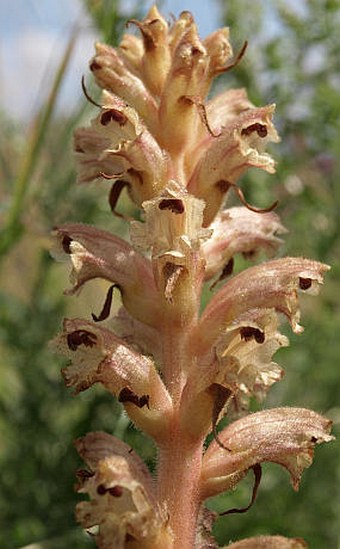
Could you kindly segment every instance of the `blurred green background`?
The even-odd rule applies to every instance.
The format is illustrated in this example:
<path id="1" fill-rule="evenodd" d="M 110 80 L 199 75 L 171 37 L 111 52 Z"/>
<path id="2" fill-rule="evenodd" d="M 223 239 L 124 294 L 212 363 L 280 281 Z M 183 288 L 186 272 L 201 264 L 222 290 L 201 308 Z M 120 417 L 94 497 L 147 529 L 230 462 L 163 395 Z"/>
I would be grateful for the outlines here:
<path id="1" fill-rule="evenodd" d="M 124 235 L 127 226 L 108 212 L 106 182 L 88 187 L 75 187 L 75 165 L 72 153 L 72 135 L 74 128 L 87 123 L 95 109 L 82 98 L 65 113 L 57 109 L 59 97 L 79 36 L 76 28 L 44 88 L 39 111 L 23 125 L 0 106 L 0 196 L 1 200 L 0 281 L 0 548 L 10 549 L 32 544 L 38 548 L 92 547 L 93 543 L 74 523 L 74 507 L 79 498 L 74 492 L 74 473 L 81 463 L 72 445 L 73 439 L 92 430 L 104 430 L 122 437 L 137 450 L 153 470 L 156 452 L 152 444 L 130 425 L 117 403 L 98 386 L 74 398 L 66 391 L 60 376 L 61 360 L 50 353 L 47 342 L 59 331 L 63 316 L 89 316 L 91 312 L 100 312 L 106 288 L 99 282 L 93 282 L 82 293 L 81 298 L 67 298 L 61 294 L 68 285 L 67 267 L 53 262 L 48 253 L 48 234 L 53 225 L 66 221 L 88 222 Z M 265 406 L 289 405 L 309 407 L 334 420 L 334 433 L 339 435 L 340 413 L 340 377 L 338 372 L 340 352 L 339 280 L 340 230 L 340 93 L 340 1 L 311 0 L 298 3 L 278 1 L 216 0 L 221 14 L 219 26 L 229 25 L 235 52 L 247 38 L 249 46 L 246 56 L 238 68 L 219 80 L 217 87 L 247 87 L 250 98 L 257 106 L 274 101 L 277 105 L 276 124 L 283 141 L 271 150 L 278 162 L 276 175 L 270 177 L 252 170 L 241 182 L 249 201 L 261 207 L 279 199 L 278 212 L 289 231 L 281 254 L 301 255 L 329 263 L 333 267 L 318 298 L 303 297 L 302 322 L 306 332 L 297 338 L 286 330 L 292 345 L 275 356 L 286 372 L 284 379 L 272 389 Z M 215 532 L 221 545 L 248 536 L 267 533 L 304 537 L 312 548 L 340 548 L 340 447 L 338 441 L 317 448 L 314 465 L 305 472 L 299 492 L 293 492 L 286 472 L 271 464 L 264 465 L 264 476 L 256 503 L 247 514 L 223 517 L 216 522 Z M 115 44 L 124 28 L 126 9 L 123 16 L 116 0 L 85 0 L 84 5 L 97 38 Z M 250 497 L 252 480 L 246 478 L 232 494 L 223 495 L 208 504 L 219 511 L 246 505 Z M 130 17 L 143 15 L 151 2 L 131 2 Z M 91 95 L 99 96 L 88 77 Z M 122 208 L 132 208 L 124 196 Z"/>

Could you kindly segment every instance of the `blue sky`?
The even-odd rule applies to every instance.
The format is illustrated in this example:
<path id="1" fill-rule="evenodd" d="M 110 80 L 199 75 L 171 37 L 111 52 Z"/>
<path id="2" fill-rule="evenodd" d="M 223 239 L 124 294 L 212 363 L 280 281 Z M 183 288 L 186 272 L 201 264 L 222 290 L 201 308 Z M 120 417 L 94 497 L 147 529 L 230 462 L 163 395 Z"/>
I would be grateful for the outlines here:
<path id="1" fill-rule="evenodd" d="M 87 72 L 88 61 L 93 52 L 93 44 L 96 37 L 80 0 L 0 0 L 0 108 L 10 116 L 20 120 L 29 120 L 44 100 L 46 91 L 63 52 L 71 29 L 76 21 L 81 23 L 81 32 L 65 82 L 60 100 L 60 109 L 76 103 L 80 95 L 80 80 L 82 75 Z M 177 16 L 184 9 L 191 11 L 195 16 L 201 35 L 205 36 L 220 26 L 219 5 L 218 0 L 208 0 L 201 2 L 194 0 L 163 0 L 162 5 L 162 12 L 166 15 L 172 12 Z M 135 2 L 126 0 L 121 2 L 125 7 Z M 155 2 L 145 2 L 148 8 Z"/>

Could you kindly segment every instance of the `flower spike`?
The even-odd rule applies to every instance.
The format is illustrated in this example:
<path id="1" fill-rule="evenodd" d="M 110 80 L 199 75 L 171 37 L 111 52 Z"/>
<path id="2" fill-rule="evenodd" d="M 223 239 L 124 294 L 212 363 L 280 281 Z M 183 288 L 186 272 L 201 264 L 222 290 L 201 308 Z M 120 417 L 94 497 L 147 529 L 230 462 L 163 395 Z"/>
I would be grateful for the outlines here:
<path id="1" fill-rule="evenodd" d="M 250 504 L 245 507 L 229 509 L 220 515 L 246 512 L 255 502 L 261 478 L 263 462 L 272 461 L 288 470 L 294 490 L 298 487 L 303 470 L 311 464 L 316 444 L 331 441 L 331 421 L 307 409 L 285 407 L 249 412 L 254 398 L 260 408 L 271 386 L 281 380 L 285 371 L 272 359 L 277 350 L 289 344 L 287 338 L 278 331 L 283 314 L 295 333 L 301 333 L 299 299 L 301 293 L 316 294 L 329 266 L 301 257 L 275 259 L 285 230 L 272 205 L 262 208 L 249 204 L 242 189 L 242 176 L 252 167 L 274 174 L 276 162 L 267 151 L 267 145 L 280 140 L 273 121 L 275 104 L 259 107 L 250 101 L 244 89 L 230 89 L 208 99 L 214 78 L 235 68 L 243 58 L 248 42 L 234 55 L 228 28 L 221 28 L 201 40 L 193 15 L 187 10 L 167 21 L 153 4 L 143 20 L 129 20 L 136 34 L 126 33 L 116 48 L 98 42 L 89 68 L 103 93 L 98 103 L 89 96 L 82 78 L 83 95 L 98 109 L 90 126 L 76 130 L 74 142 L 79 184 L 101 180 L 108 181 L 108 211 L 128 222 L 130 241 L 98 228 L 70 222 L 55 228 L 53 255 L 71 263 L 71 288 L 65 293 L 75 295 L 90 279 L 103 279 L 109 284 L 105 299 L 100 295 L 91 319 L 67 319 L 53 344 L 70 362 L 61 370 L 66 385 L 76 394 L 98 384 L 116 398 L 134 425 L 151 437 L 157 449 L 157 468 L 153 477 L 132 447 L 106 433 L 91 433 L 76 441 L 76 447 L 87 468 L 78 470 L 78 490 L 90 498 L 77 504 L 76 519 L 89 532 L 100 549 L 202 549 L 217 547 L 211 532 L 217 514 L 203 507 L 206 499 L 235 488 L 251 469 L 255 478 Z M 273 535 L 238 541 L 227 547 L 235 549 L 302 549 L 305 542 Z M 123 189 L 138 210 L 134 220 L 120 213 L 117 205 Z M 225 208 L 224 202 L 232 190 L 242 206 Z M 118 288 L 122 304 L 117 314 L 113 314 L 113 289 Z M 238 273 L 238 254 L 256 264 Z"/>

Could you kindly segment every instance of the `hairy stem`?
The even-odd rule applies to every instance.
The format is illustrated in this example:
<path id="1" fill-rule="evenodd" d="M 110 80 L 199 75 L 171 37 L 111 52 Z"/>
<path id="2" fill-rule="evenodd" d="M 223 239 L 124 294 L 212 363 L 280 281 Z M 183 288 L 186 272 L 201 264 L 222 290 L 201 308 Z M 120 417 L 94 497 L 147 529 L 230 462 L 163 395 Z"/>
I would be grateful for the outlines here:
<path id="1" fill-rule="evenodd" d="M 162 336 L 163 350 L 163 371 L 166 384 L 173 400 L 173 415 L 166 441 L 159 447 L 158 480 L 158 498 L 161 508 L 165 508 L 169 516 L 169 524 L 174 536 L 173 549 L 191 549 L 194 545 L 197 522 L 200 505 L 200 484 L 201 466 L 204 439 L 192 438 L 181 426 L 181 412 L 186 404 L 182 396 L 188 373 L 193 359 L 187 346 L 187 334 L 190 328 L 185 324 L 181 326 L 172 324 L 171 320 L 165 323 Z"/>
<path id="2" fill-rule="evenodd" d="M 174 421 L 167 443 L 160 448 L 159 454 L 158 477 L 158 500 L 161 508 L 165 507 L 169 516 L 169 524 L 174 536 L 173 549 L 192 549 L 194 545 L 198 514 L 200 507 L 200 479 L 203 441 L 197 441 L 193 442 L 186 439 L 185 433 L 181 432 L 178 421 Z"/>

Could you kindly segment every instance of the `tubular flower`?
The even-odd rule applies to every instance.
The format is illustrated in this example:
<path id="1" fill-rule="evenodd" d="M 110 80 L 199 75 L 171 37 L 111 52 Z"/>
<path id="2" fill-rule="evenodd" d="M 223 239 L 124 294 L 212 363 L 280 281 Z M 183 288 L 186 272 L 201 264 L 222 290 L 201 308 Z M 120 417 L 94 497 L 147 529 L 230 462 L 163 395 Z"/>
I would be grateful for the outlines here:
<path id="1" fill-rule="evenodd" d="M 171 399 L 152 361 L 136 352 L 121 339 L 116 337 L 111 331 L 94 325 L 90 322 L 76 319 L 72 320 L 64 319 L 64 332 L 52 342 L 59 351 L 72 361 L 71 365 L 63 369 L 62 373 L 67 387 L 73 387 L 75 395 L 89 388 L 95 383 L 99 382 L 123 403 L 136 423 L 152 436 L 157 436 L 157 432 L 162 432 L 171 406 Z"/>
<path id="2" fill-rule="evenodd" d="M 158 198 L 144 203 L 145 223 L 132 222 L 131 233 L 132 241 L 136 247 L 146 250 L 151 249 L 153 269 L 157 287 L 164 296 L 166 302 L 173 304 L 175 298 L 178 305 L 178 311 L 183 315 L 185 302 L 194 303 L 199 295 L 199 287 L 203 279 L 204 271 L 204 262 L 200 252 L 200 243 L 210 236 L 211 231 L 202 228 L 204 203 L 188 193 L 171 181 L 166 190 Z M 193 295 L 188 301 L 188 293 Z"/>
<path id="3" fill-rule="evenodd" d="M 166 185 L 168 168 L 167 155 L 159 146 L 140 118 L 136 110 L 128 105 L 117 96 L 104 91 L 102 99 L 102 109 L 100 115 L 92 122 L 92 127 L 78 130 L 75 136 L 75 147 L 80 166 L 79 181 L 84 182 L 103 176 L 111 180 L 122 181 L 127 185 L 132 199 L 139 205 L 145 200 L 156 195 Z M 100 142 L 101 147 L 97 148 Z"/>
<path id="4" fill-rule="evenodd" d="M 191 176 L 187 188 L 194 194 L 206 201 L 205 220 L 205 226 L 210 224 L 221 207 L 225 194 L 236 182 L 239 177 L 250 167 L 262 168 L 270 173 L 275 173 L 275 164 L 270 155 L 264 152 L 267 141 L 279 142 L 277 133 L 272 123 L 272 118 L 275 106 L 271 106 L 255 109 L 250 109 L 243 112 L 226 126 L 221 129 L 221 134 L 211 139 L 211 144 L 202 155 Z"/>
<path id="5" fill-rule="evenodd" d="M 71 288 L 64 293 L 77 294 L 88 281 L 99 277 L 111 283 L 100 313 L 92 314 L 92 319 L 65 319 L 62 332 L 54 339 L 53 346 L 70 360 L 62 372 L 66 386 L 76 394 L 98 383 L 120 401 L 131 420 L 154 440 L 158 450 L 157 472 L 154 479 L 133 450 L 124 443 L 105 433 L 91 433 L 76 442 L 76 448 L 89 469 L 78 471 L 78 491 L 88 494 L 89 500 L 77 504 L 77 521 L 91 532 L 100 548 L 202 549 L 215 546 L 210 530 L 216 515 L 204 508 L 204 499 L 235 488 L 251 469 L 256 480 L 250 505 L 254 502 L 261 478 L 261 462 L 271 461 L 283 466 L 290 474 L 293 487 L 297 490 L 303 470 L 311 464 L 316 443 L 331 441 L 331 422 L 314 412 L 298 408 L 280 408 L 249 413 L 251 398 L 262 404 L 271 386 L 282 378 L 284 372 L 272 357 L 289 340 L 278 331 L 282 318 L 286 317 L 295 333 L 301 333 L 299 300 L 301 293 L 316 294 L 329 266 L 301 257 L 273 259 L 285 230 L 272 206 L 263 209 L 248 204 L 239 185 L 245 171 L 255 166 L 273 174 L 276 163 L 266 150 L 267 143 L 280 140 L 273 124 L 274 106 L 257 107 L 250 102 L 245 90 L 231 89 L 207 99 L 214 78 L 238 65 L 245 53 L 246 43 L 235 56 L 229 40 L 229 29 L 221 29 L 201 40 L 192 15 L 187 10 L 169 24 L 154 5 L 142 21 L 130 20 L 140 35 L 125 34 L 117 48 L 98 43 L 89 67 L 102 90 L 101 105 L 90 127 L 78 129 L 74 139 L 80 184 L 101 178 L 112 181 L 108 204 L 115 215 L 120 193 L 124 186 L 141 214 L 138 220 L 130 221 L 130 243 L 108 232 L 82 224 L 66 223 L 53 231 L 53 255 L 71 263 Z M 276 535 L 238 541 L 229 547 L 242 548 L 269 547 L 287 549 L 304 547 L 305 542 Z M 257 264 L 234 275 L 234 255 L 239 254 Z M 123 303 L 117 315 L 110 319 L 113 290 L 118 288 Z M 224 199 L 233 189 L 243 206 L 224 208 Z M 231 423 L 218 433 L 218 422 L 227 414 Z M 202 295 L 213 292 L 208 304 L 202 307 Z M 270 259 L 260 264 L 262 252 Z M 212 432 L 212 443 L 205 442 Z"/>
<path id="6" fill-rule="evenodd" d="M 274 310 L 254 310 L 250 311 L 232 324 L 220 338 L 217 344 L 215 358 L 220 378 L 220 383 L 233 389 L 233 399 L 232 404 L 236 411 L 241 412 L 248 409 L 250 397 L 255 397 L 259 402 L 263 401 L 270 387 L 282 378 L 284 371 L 271 359 L 276 351 L 280 348 L 288 345 L 288 338 L 282 335 L 278 330 L 278 318 Z"/>
<path id="7" fill-rule="evenodd" d="M 318 293 L 318 286 L 323 280 L 323 273 L 327 271 L 329 267 L 318 262 L 301 258 L 283 258 L 263 263 L 250 268 L 235 276 L 218 291 L 207 306 L 201 318 L 198 330 L 198 336 L 202 348 L 207 340 L 207 346 L 211 346 L 214 340 L 219 337 L 222 328 L 228 326 L 232 321 L 253 308 L 272 308 L 286 315 L 295 333 L 301 333 L 304 329 L 299 325 L 300 315 L 298 296 L 298 290 L 314 294 Z"/>
<path id="8" fill-rule="evenodd" d="M 265 461 L 272 461 L 285 467 L 290 473 L 293 486 L 297 491 L 302 472 L 305 468 L 311 465 L 313 456 L 313 449 L 316 444 L 329 441 L 333 438 L 329 433 L 331 425 L 330 421 L 309 410 L 297 408 L 279 408 L 251 414 L 232 423 L 219 434 L 219 441 L 229 449 L 229 453 L 215 441 L 211 443 L 203 459 L 202 476 L 202 489 L 206 496 L 221 492 L 221 484 L 228 486 L 229 479 L 232 479 L 235 473 L 246 471 L 255 464 Z"/>
<path id="9" fill-rule="evenodd" d="M 166 518 L 157 506 L 154 483 L 143 462 L 126 444 L 112 436 L 99 432 L 90 434 L 76 441 L 76 447 L 79 453 L 88 466 L 90 470 L 79 470 L 77 475 L 79 483 L 77 488 L 78 492 L 89 494 L 91 501 L 78 503 L 76 510 L 77 520 L 87 529 L 97 526 L 97 532 L 94 536 L 99 548 L 122 548 L 127 547 L 156 548 L 171 542 L 171 533 L 166 523 Z"/>
<path id="10" fill-rule="evenodd" d="M 125 241 L 105 231 L 99 230 L 94 227 L 78 224 L 66 224 L 55 229 L 53 234 L 55 238 L 53 252 L 54 256 L 60 260 L 71 259 L 72 269 L 70 276 L 72 288 L 65 293 L 74 294 L 88 281 L 96 278 L 100 278 L 110 281 L 120 289 L 125 307 L 132 312 L 136 318 L 149 324 L 157 324 L 157 315 L 156 290 L 151 268 L 149 262 Z"/>

